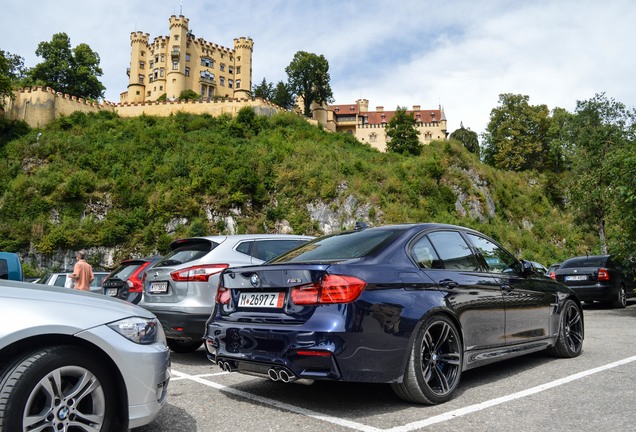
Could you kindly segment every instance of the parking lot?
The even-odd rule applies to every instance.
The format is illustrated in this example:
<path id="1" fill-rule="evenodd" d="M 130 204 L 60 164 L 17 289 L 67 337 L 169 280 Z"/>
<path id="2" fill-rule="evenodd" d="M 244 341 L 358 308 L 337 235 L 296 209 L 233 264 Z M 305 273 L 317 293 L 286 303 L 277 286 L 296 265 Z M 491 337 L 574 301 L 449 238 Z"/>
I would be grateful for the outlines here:
<path id="1" fill-rule="evenodd" d="M 586 333 L 583 355 L 574 359 L 555 359 L 544 353 L 538 353 L 465 372 L 453 399 L 447 403 L 436 406 L 423 406 L 405 403 L 396 397 L 388 385 L 317 382 L 312 385 L 286 384 L 238 374 L 224 372 L 206 359 L 203 349 L 191 354 L 173 354 L 168 403 L 153 423 L 133 432 L 254 431 L 362 431 L 368 432 L 449 431 L 540 431 L 622 431 L 635 429 L 634 407 L 636 398 L 636 299 L 631 299 L 626 309 L 609 309 L 596 304 L 584 307 Z"/>

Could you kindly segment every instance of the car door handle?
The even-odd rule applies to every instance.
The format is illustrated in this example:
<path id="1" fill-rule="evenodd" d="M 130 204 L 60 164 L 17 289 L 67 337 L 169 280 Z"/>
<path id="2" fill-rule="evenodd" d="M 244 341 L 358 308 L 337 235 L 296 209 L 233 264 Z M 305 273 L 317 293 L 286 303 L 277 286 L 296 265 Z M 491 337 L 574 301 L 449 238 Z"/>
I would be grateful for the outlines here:
<path id="1" fill-rule="evenodd" d="M 444 280 L 439 281 L 439 285 L 444 288 L 452 289 L 458 286 L 459 284 L 456 282 L 452 280 L 448 279 L 444 279 Z"/>

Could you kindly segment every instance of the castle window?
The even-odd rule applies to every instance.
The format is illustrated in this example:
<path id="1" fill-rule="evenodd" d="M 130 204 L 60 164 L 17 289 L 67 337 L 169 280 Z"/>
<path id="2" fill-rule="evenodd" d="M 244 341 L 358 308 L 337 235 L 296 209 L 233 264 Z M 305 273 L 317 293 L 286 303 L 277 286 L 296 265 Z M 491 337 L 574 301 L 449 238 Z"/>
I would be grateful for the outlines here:
<path id="1" fill-rule="evenodd" d="M 172 66 L 172 70 L 178 70 L 178 61 L 174 61 Z"/>
<path id="2" fill-rule="evenodd" d="M 185 67 L 185 76 L 188 77 L 190 76 L 190 69 L 189 67 Z"/>
<path id="3" fill-rule="evenodd" d="M 148 97 L 151 96 L 151 91 L 148 91 L 147 94 Z"/>
<path id="4" fill-rule="evenodd" d="M 369 139 L 370 142 L 377 142 L 377 135 L 374 131 L 374 133 L 370 134 Z"/>
<path id="5" fill-rule="evenodd" d="M 139 67 L 140 69 L 144 69 L 145 67 L 145 63 L 144 61 L 140 61 L 139 63 Z"/>
<path id="6" fill-rule="evenodd" d="M 228 72 L 231 74 L 235 73 L 234 72 L 234 68 L 231 66 L 228 67 Z"/>
<path id="7" fill-rule="evenodd" d="M 154 71 L 154 79 L 156 79 L 160 76 L 158 75 L 159 73 L 159 69 L 155 68 Z"/>
<path id="8" fill-rule="evenodd" d="M 221 86 L 224 86 L 225 84 L 225 79 L 224 77 L 220 77 L 219 81 Z"/>
<path id="9" fill-rule="evenodd" d="M 179 35 L 175 34 L 174 36 L 174 40 L 177 41 L 179 40 Z"/>
<path id="10" fill-rule="evenodd" d="M 233 81 L 232 79 L 228 79 L 228 87 L 231 88 L 233 87 Z"/>
<path id="11" fill-rule="evenodd" d="M 214 61 L 208 57 L 202 57 L 201 60 L 201 65 L 207 67 L 214 68 Z"/>
<path id="12" fill-rule="evenodd" d="M 151 61 L 150 59 L 149 66 L 151 69 L 154 65 L 154 61 L 152 60 Z"/>
<path id="13" fill-rule="evenodd" d="M 161 86 L 159 87 L 160 91 L 163 91 L 163 86 Z"/>
<path id="14" fill-rule="evenodd" d="M 152 74 L 148 76 L 149 80 L 149 83 L 152 83 L 153 82 L 153 78 Z"/>
<path id="15" fill-rule="evenodd" d="M 241 72 L 241 68 L 242 67 L 238 66 L 236 68 L 236 74 L 240 74 Z"/>
<path id="16" fill-rule="evenodd" d="M 166 70 L 162 67 L 161 69 L 160 67 L 160 77 L 164 77 L 165 71 Z"/>
<path id="17" fill-rule="evenodd" d="M 144 82 L 144 76 L 143 74 L 139 74 L 138 78 L 138 82 L 139 84 L 143 84 Z"/>
<path id="18" fill-rule="evenodd" d="M 240 62 L 241 61 L 241 57 L 239 56 L 237 56 L 237 61 Z"/>
<path id="19" fill-rule="evenodd" d="M 190 53 L 186 53 L 186 62 L 189 62 L 190 60 Z"/>
<path id="20" fill-rule="evenodd" d="M 136 95 L 140 95 L 140 91 L 136 91 Z"/>
<path id="21" fill-rule="evenodd" d="M 163 54 L 161 54 L 161 61 L 162 63 L 165 62 L 165 55 Z"/>
<path id="22" fill-rule="evenodd" d="M 155 56 L 155 63 L 158 63 L 159 61 L 159 56 Z"/>
<path id="23" fill-rule="evenodd" d="M 225 64 L 223 63 L 220 64 L 220 69 L 221 71 L 225 71 Z"/>
<path id="24" fill-rule="evenodd" d="M 141 52 L 141 56 L 144 57 L 145 55 L 145 51 L 142 50 Z"/>
<path id="25" fill-rule="evenodd" d="M 236 88 L 239 89 L 240 87 L 241 80 L 236 80 Z"/>
<path id="26" fill-rule="evenodd" d="M 229 58 L 230 61 L 233 61 L 234 60 L 232 55 L 230 55 Z"/>

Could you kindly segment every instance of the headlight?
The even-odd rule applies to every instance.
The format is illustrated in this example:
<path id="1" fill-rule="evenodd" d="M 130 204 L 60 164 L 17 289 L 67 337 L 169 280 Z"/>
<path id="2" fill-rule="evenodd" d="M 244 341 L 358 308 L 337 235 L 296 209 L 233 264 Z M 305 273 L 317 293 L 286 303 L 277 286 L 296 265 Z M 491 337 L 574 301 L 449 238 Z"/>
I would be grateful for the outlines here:
<path id="1" fill-rule="evenodd" d="M 156 318 L 151 319 L 139 317 L 130 317 L 108 324 L 108 326 L 124 337 L 138 344 L 151 344 L 159 340 L 163 340 L 163 330 L 160 324 Z"/>

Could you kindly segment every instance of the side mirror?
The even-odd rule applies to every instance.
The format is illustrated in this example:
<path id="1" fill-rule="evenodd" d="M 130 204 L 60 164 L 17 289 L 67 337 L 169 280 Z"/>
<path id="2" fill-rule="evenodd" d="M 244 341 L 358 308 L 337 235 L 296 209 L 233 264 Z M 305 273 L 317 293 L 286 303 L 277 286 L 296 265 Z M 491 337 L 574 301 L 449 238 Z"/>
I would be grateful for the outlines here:
<path id="1" fill-rule="evenodd" d="M 536 273 L 536 270 L 530 261 L 526 260 L 521 260 L 522 270 L 522 274 L 526 276 L 531 275 Z"/>

